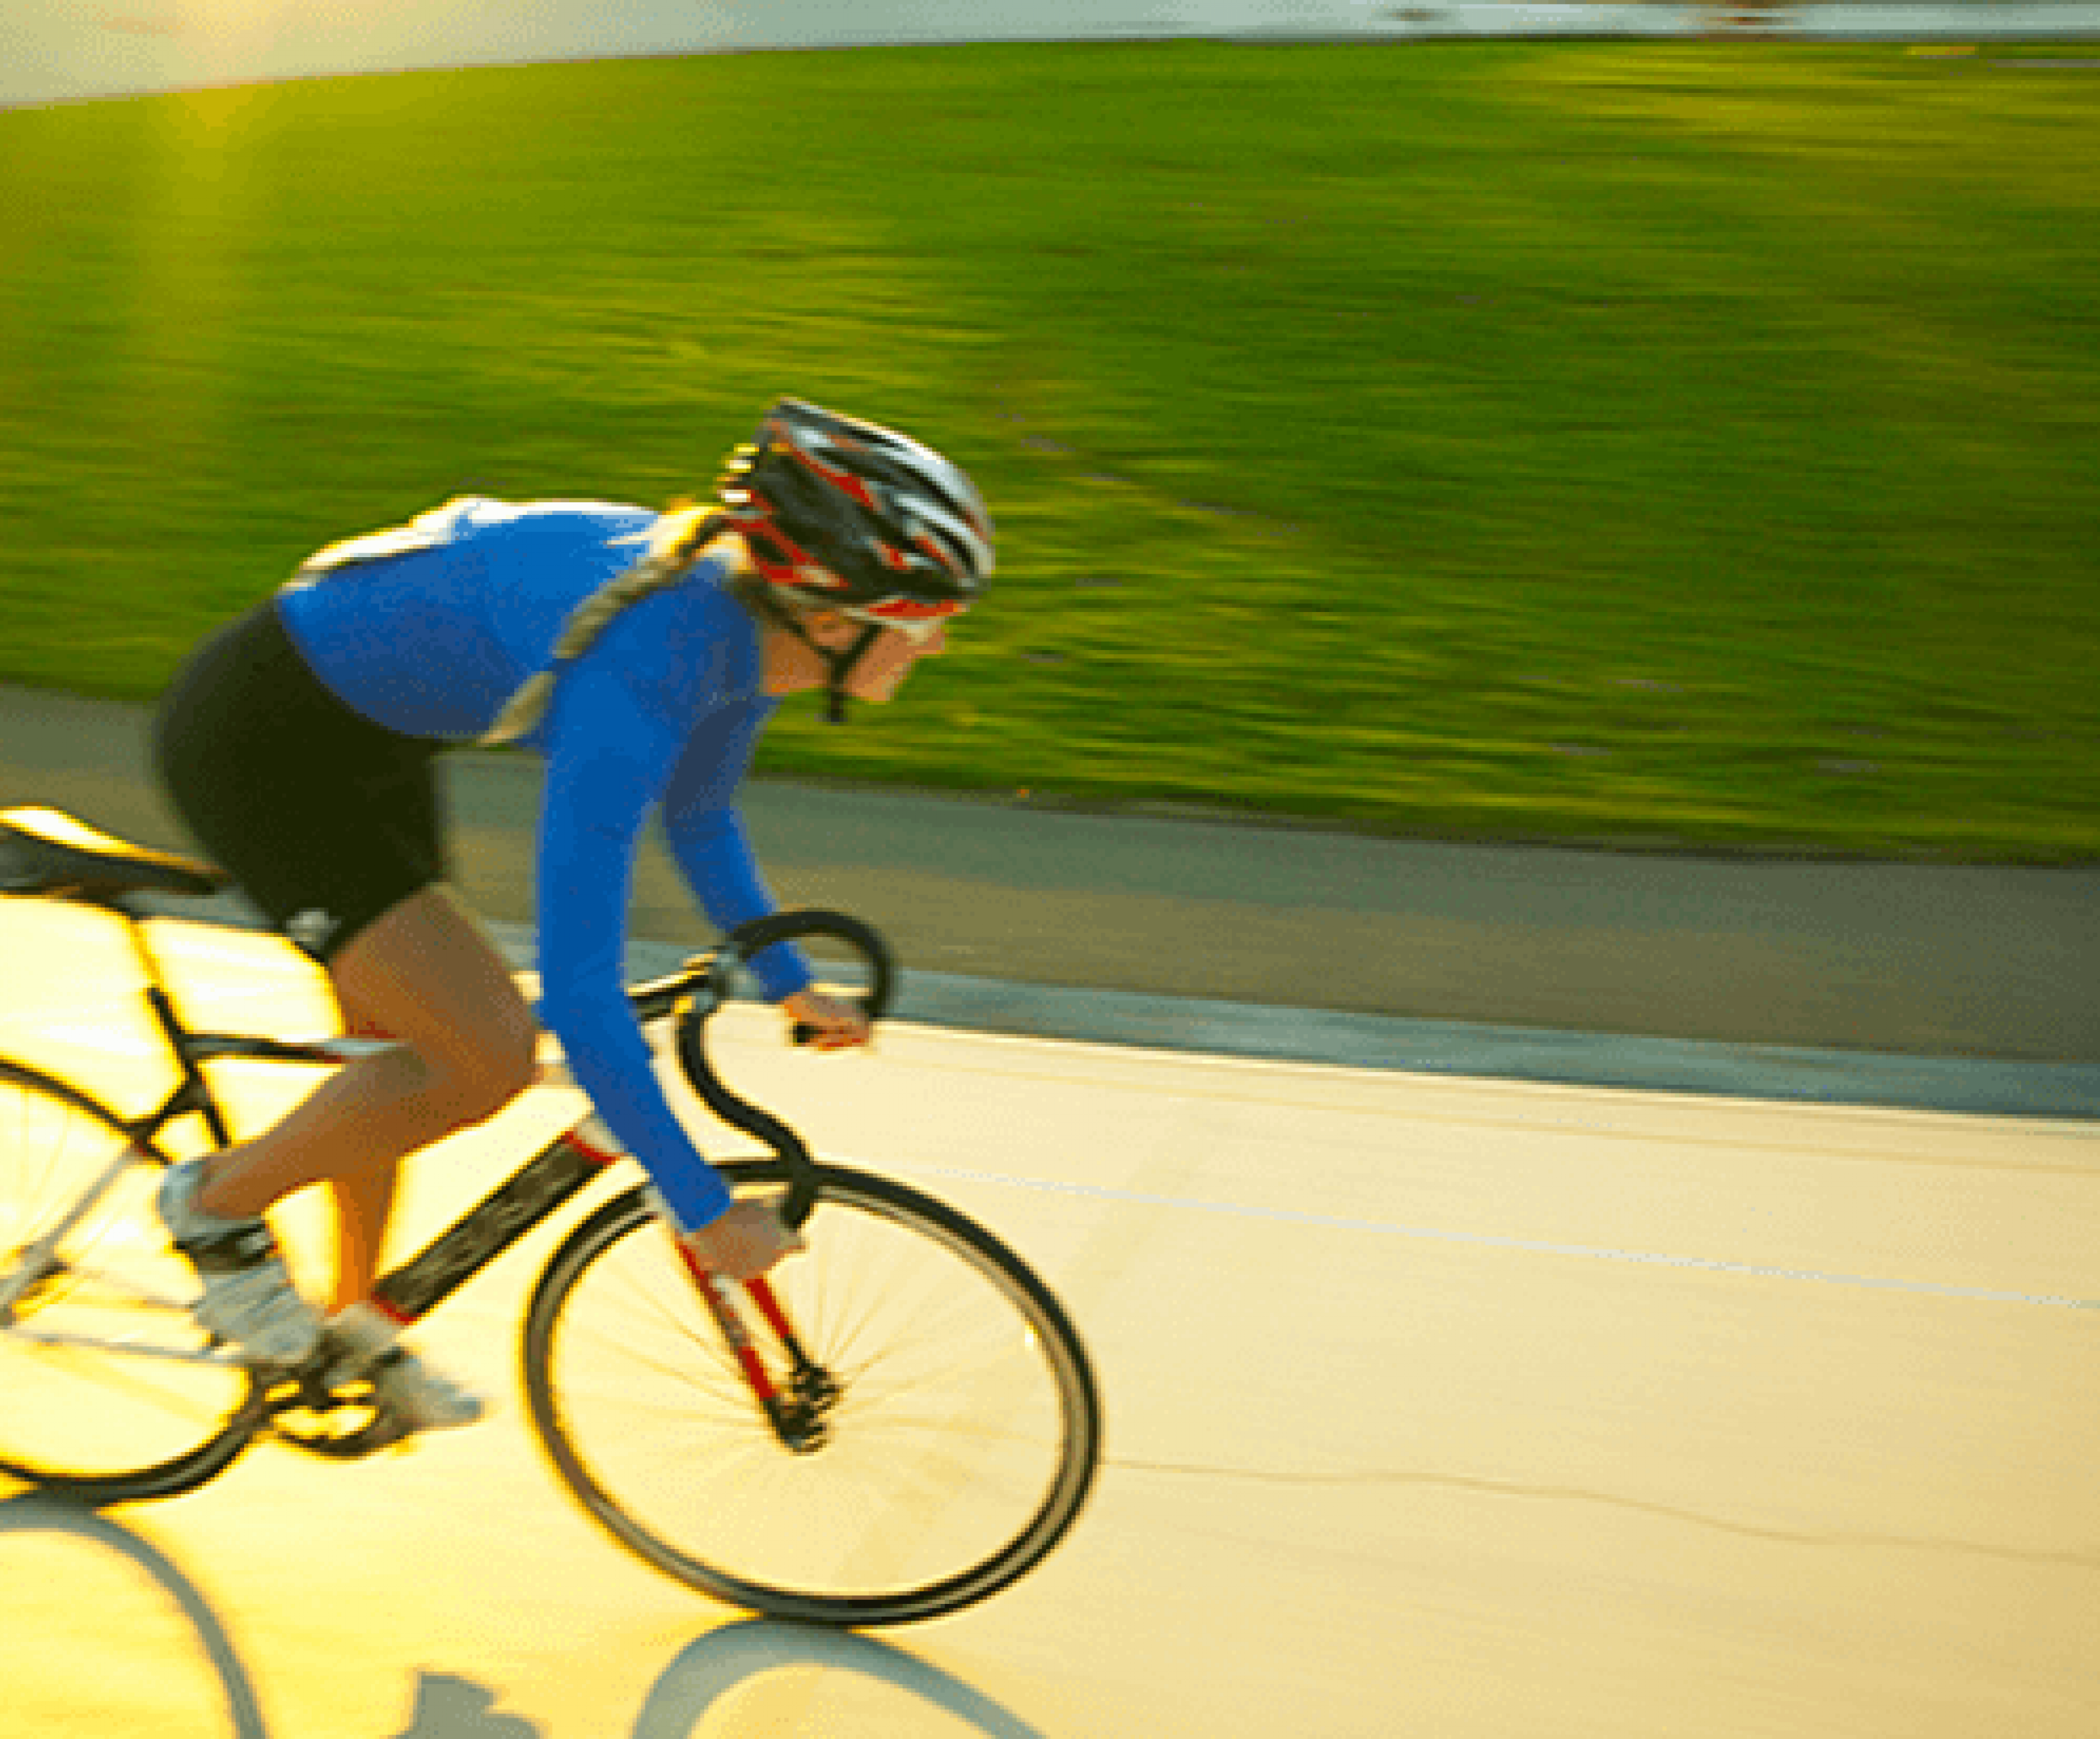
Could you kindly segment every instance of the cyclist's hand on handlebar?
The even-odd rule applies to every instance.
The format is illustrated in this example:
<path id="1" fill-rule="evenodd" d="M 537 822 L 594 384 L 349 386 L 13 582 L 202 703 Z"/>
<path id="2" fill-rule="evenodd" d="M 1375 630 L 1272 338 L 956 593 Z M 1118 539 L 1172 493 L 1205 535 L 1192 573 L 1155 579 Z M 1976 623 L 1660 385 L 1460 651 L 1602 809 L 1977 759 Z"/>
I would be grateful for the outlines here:
<path id="1" fill-rule="evenodd" d="M 811 1043 L 821 1052 L 867 1045 L 871 1033 L 866 1015 L 857 1004 L 805 989 L 787 998 L 781 1006 L 797 1027 L 796 1041 Z"/>
<path id="2" fill-rule="evenodd" d="M 757 1278 L 784 1257 L 807 1248 L 803 1238 L 783 1223 L 774 1202 L 764 1198 L 746 1198 L 735 1201 L 724 1214 L 703 1228 L 682 1234 L 680 1242 L 707 1270 L 731 1280 L 741 1282 Z"/>

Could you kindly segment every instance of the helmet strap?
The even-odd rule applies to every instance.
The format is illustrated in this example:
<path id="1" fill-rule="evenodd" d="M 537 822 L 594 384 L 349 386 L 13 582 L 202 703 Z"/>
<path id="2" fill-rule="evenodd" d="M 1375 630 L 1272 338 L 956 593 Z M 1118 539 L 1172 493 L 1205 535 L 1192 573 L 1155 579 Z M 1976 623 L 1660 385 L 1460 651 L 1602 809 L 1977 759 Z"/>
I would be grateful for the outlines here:
<path id="1" fill-rule="evenodd" d="M 852 672 L 883 631 L 878 625 L 864 625 L 860 633 L 849 647 L 838 651 L 823 646 L 812 638 L 799 620 L 793 623 L 793 632 L 823 660 L 827 671 L 827 722 L 840 725 L 846 722 L 847 684 Z"/>

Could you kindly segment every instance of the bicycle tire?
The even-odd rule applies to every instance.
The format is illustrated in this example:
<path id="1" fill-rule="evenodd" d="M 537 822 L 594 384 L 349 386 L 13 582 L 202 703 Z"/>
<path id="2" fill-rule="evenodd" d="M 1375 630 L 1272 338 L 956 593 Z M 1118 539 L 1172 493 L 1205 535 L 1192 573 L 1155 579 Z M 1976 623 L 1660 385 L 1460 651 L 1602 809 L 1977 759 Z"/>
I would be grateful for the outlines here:
<path id="1" fill-rule="evenodd" d="M 641 1187 L 607 1203 L 574 1230 L 547 1264 L 530 1300 L 522 1347 L 524 1384 L 534 1427 L 558 1473 L 594 1521 L 629 1550 L 665 1574 L 728 1604 L 777 1618 L 846 1626 L 902 1624 L 950 1613 L 1001 1591 L 1036 1565 L 1063 1538 L 1084 1504 L 1101 1454 L 1101 1402 L 1087 1353 L 1061 1304 L 1015 1253 L 974 1221 L 911 1186 L 835 1164 L 818 1163 L 808 1250 L 770 1274 L 812 1356 L 841 1379 L 836 1438 L 809 1454 L 793 1454 L 771 1433 Z M 936 1420 L 927 1397 L 939 1370 L 896 1338 L 898 1327 L 958 1366 L 965 1352 L 1012 1391 L 989 1403 L 960 1401 Z M 660 1458 L 644 1427 L 579 1429 L 581 1415 L 642 1397 L 678 1410 L 680 1447 Z M 784 1186 L 789 1172 L 777 1159 L 722 1163 L 734 1189 Z M 818 1487 L 830 1456 L 843 1456 L 851 1502 L 827 1507 Z M 888 1445 L 907 1462 L 901 1476 L 873 1483 L 860 1470 Z M 886 1566 L 832 1575 L 827 1567 L 849 1556 Z M 668 1506 L 682 1513 L 675 1538 L 655 1512 Z M 934 1541 L 955 1530 L 955 1563 Z M 891 1339 L 871 1341 L 885 1315 Z M 798 1560 L 794 1574 L 765 1566 Z"/>
<path id="2" fill-rule="evenodd" d="M 245 1366 L 212 1358 L 210 1337 L 188 1320 L 186 1301 L 195 1295 L 195 1275 L 168 1242 L 151 1203 L 169 1158 L 86 1092 L 44 1071 L 0 1058 L 0 1298 L 24 1276 L 25 1254 L 123 1151 L 134 1159 L 81 1223 L 38 1265 L 44 1270 L 17 1300 L 0 1307 L 0 1472 L 94 1506 L 167 1498 L 196 1488 L 227 1467 L 252 1438 L 264 1417 L 263 1393 Z M 126 1334 L 136 1350 L 119 1350 L 108 1342 Z"/>

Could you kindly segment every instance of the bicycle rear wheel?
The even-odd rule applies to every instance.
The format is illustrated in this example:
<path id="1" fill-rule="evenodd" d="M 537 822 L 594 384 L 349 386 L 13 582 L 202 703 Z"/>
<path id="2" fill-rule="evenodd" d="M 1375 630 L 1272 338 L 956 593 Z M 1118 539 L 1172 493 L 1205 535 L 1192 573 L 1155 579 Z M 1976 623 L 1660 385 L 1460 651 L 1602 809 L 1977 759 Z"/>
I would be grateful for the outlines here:
<path id="1" fill-rule="evenodd" d="M 559 1473 L 593 1516 L 628 1547 L 668 1575 L 730 1604 L 785 1618 L 846 1625 L 898 1624 L 955 1611 L 1008 1586 L 1057 1545 L 1083 1505 L 1101 1452 L 1101 1402 L 1085 1352 L 1059 1304 L 1010 1250 L 961 1214 L 898 1182 L 823 1164 L 805 1252 L 778 1266 L 769 1278 L 827 1389 L 818 1440 L 791 1449 L 767 1419 L 662 1224 L 638 1188 L 607 1204 L 571 1234 L 540 1279 L 526 1321 L 523 1374 L 534 1423 Z M 785 1184 L 776 1161 L 741 1161 L 721 1167 L 740 1193 Z"/>
<path id="2" fill-rule="evenodd" d="M 172 1248 L 152 1203 L 168 1159 L 85 1092 L 41 1071 L 0 1059 L 0 1472 L 97 1503 L 171 1496 L 209 1480 L 241 1451 L 262 1417 L 262 1399 L 252 1376 L 189 1320 L 198 1285 L 187 1262 Z"/>

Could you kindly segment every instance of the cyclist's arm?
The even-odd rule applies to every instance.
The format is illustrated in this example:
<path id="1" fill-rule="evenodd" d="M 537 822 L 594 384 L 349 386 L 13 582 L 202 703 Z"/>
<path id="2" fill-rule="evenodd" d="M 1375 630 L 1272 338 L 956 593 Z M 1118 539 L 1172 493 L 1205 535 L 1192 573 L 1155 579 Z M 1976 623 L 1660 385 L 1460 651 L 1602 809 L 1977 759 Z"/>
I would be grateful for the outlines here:
<path id="1" fill-rule="evenodd" d="M 697 903 L 716 926 L 724 930 L 775 911 L 776 904 L 761 876 L 733 797 L 748 767 L 757 734 L 773 708 L 754 701 L 711 717 L 694 734 L 669 779 L 662 805 L 666 837 L 674 859 Z M 791 945 L 778 945 L 755 955 L 749 964 L 765 996 L 779 1003 L 810 986 L 814 978 L 804 957 Z"/>
<path id="2" fill-rule="evenodd" d="M 727 1186 L 699 1154 L 673 1110 L 655 1073 L 653 1056 L 624 994 L 623 958 L 633 850 L 643 821 L 663 790 L 683 744 L 673 726 L 638 701 L 615 660 L 585 659 L 566 673 L 552 726 L 537 861 L 541 1017 L 563 1045 L 571 1071 L 615 1137 L 646 1169 L 684 1230 L 711 1224 L 730 1205 Z"/>

